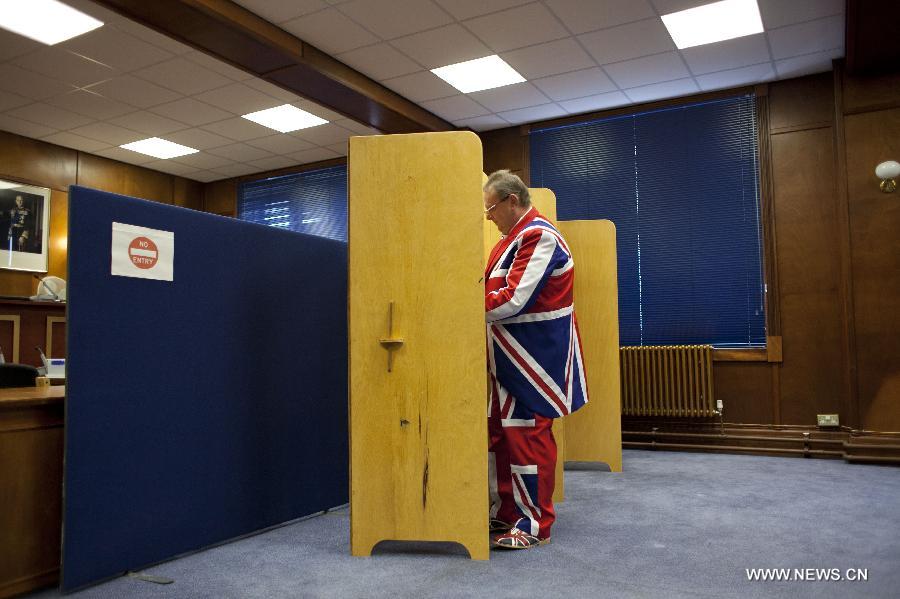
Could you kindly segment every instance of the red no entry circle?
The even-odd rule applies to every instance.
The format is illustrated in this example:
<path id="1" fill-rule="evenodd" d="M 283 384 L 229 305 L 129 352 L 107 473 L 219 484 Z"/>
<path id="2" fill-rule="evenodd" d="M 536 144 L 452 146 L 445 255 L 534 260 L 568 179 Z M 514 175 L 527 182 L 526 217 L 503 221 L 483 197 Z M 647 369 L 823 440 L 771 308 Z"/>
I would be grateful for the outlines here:
<path id="1" fill-rule="evenodd" d="M 155 243 L 150 239 L 146 237 L 136 237 L 129 245 L 128 251 L 130 259 L 135 266 L 142 269 L 149 269 L 154 267 L 158 260 L 158 249 Z"/>

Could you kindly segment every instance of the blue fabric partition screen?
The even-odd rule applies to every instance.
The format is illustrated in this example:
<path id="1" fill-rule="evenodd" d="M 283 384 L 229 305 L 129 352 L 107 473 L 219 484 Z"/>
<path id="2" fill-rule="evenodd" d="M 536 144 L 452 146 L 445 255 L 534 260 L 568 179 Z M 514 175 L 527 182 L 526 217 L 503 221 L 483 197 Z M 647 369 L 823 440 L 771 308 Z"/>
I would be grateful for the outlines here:
<path id="1" fill-rule="evenodd" d="M 67 591 L 241 535 L 348 502 L 347 363 L 347 247 L 345 243 L 73 186 L 69 202 L 69 280 L 62 589 Z M 111 275 L 112 222 L 174 232 L 174 280 L 170 282 Z"/>

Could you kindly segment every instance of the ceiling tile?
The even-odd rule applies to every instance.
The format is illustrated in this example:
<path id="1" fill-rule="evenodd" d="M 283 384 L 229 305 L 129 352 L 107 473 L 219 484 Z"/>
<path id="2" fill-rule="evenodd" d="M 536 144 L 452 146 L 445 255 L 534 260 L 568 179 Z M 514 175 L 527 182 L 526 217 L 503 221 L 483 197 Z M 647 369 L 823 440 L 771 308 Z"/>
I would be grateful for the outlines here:
<path id="1" fill-rule="evenodd" d="M 765 34 L 758 34 L 710 44 L 688 48 L 680 51 L 693 74 L 701 74 L 730 69 L 761 63 L 771 60 Z"/>
<path id="2" fill-rule="evenodd" d="M 605 66 L 605 71 L 621 89 L 683 78 L 690 75 L 684 65 L 680 55 L 676 52 L 668 52 L 670 53 L 655 55 Z"/>
<path id="3" fill-rule="evenodd" d="M 66 4 L 98 20 L 107 25 L 124 20 L 125 18 L 118 14 L 100 5 L 92 0 L 66 0 Z"/>
<path id="4" fill-rule="evenodd" d="M 61 43 L 57 47 L 61 48 L 119 70 L 126 71 L 137 69 L 172 58 L 172 54 L 160 48 L 112 27 L 101 27 L 92 31 Z"/>
<path id="5" fill-rule="evenodd" d="M 605 109 L 630 104 L 629 98 L 619 91 L 565 101 L 559 103 L 571 114 L 577 114 Z"/>
<path id="6" fill-rule="evenodd" d="M 382 133 L 378 130 L 350 119 L 342 119 L 335 121 L 335 124 L 349 130 L 355 135 L 368 136 L 381 134 Z"/>
<path id="7" fill-rule="evenodd" d="M 5 114 L 0 114 L 0 130 L 9 132 L 37 139 L 58 132 L 53 128 L 12 117 Z"/>
<path id="8" fill-rule="evenodd" d="M 767 62 L 760 64 L 731 70 L 721 71 L 709 74 L 697 76 L 696 80 L 702 90 L 706 91 L 754 84 L 775 79 L 775 71 L 772 62 Z"/>
<path id="9" fill-rule="evenodd" d="M 197 171 L 199 169 L 169 160 L 156 160 L 143 164 L 143 167 L 166 173 L 181 176 L 186 176 Z"/>
<path id="10" fill-rule="evenodd" d="M 343 142 L 345 143 L 333 144 L 326 148 L 338 154 L 338 157 L 343 157 L 348 155 L 349 151 L 349 142 Z"/>
<path id="11" fill-rule="evenodd" d="M 273 130 L 243 118 L 239 117 L 235 117 L 217 122 L 206 124 L 201 128 L 208 130 L 236 141 L 245 141 L 271 135 Z"/>
<path id="12" fill-rule="evenodd" d="M 646 0 L 547 0 L 547 4 L 573 34 L 579 34 L 594 30 L 612 27 L 639 20 L 655 17 L 654 10 Z"/>
<path id="13" fill-rule="evenodd" d="M 451 121 L 485 115 L 491 112 L 465 95 L 457 95 L 452 97 L 422 102 L 421 106 L 427 110 L 448 121 Z"/>
<path id="14" fill-rule="evenodd" d="M 290 157 L 296 160 L 298 164 L 306 164 L 339 157 L 343 155 L 331 149 L 321 147 L 308 150 L 305 150 L 291 154 Z"/>
<path id="15" fill-rule="evenodd" d="M 832 70 L 832 60 L 843 57 L 843 50 L 838 49 L 781 60 L 775 62 L 776 70 L 780 79 L 781 78 L 797 77 Z"/>
<path id="16" fill-rule="evenodd" d="M 49 47 L 18 58 L 12 62 L 16 65 L 34 72 L 77 86 L 84 86 L 108 79 L 116 74 L 112 68 L 55 47 Z"/>
<path id="17" fill-rule="evenodd" d="M 260 138 L 247 142 L 248 144 L 276 154 L 283 155 L 315 147 L 312 143 L 291 135 L 278 134 L 267 137 Z"/>
<path id="18" fill-rule="evenodd" d="M 146 138 L 145 134 L 119 126 L 101 122 L 97 122 L 74 129 L 70 132 L 80 135 L 116 146 Z"/>
<path id="19" fill-rule="evenodd" d="M 5 61 L 18 56 L 44 49 L 45 45 L 19 35 L 4 33 L 0 37 L 0 61 Z"/>
<path id="20" fill-rule="evenodd" d="M 192 95 L 230 84 L 232 80 L 183 57 L 178 57 L 134 72 L 136 76 L 186 95 Z"/>
<path id="21" fill-rule="evenodd" d="M 455 18 L 459 20 L 463 20 L 482 15 L 499 11 L 516 6 L 528 3 L 533 0 L 436 0 L 438 4 L 450 13 Z"/>
<path id="22" fill-rule="evenodd" d="M 299 100 L 291 104 L 294 106 L 310 113 L 329 122 L 346 119 L 347 117 L 322 106 L 309 100 Z"/>
<path id="23" fill-rule="evenodd" d="M 427 69 L 431 69 L 479 58 L 493 54 L 493 52 L 468 31 L 458 24 L 454 24 L 445 27 L 393 40 L 391 44 L 400 51 L 421 64 Z"/>
<path id="24" fill-rule="evenodd" d="M 107 120 L 108 122 L 117 125 L 152 136 L 162 136 L 168 133 L 184 129 L 188 126 L 183 123 L 172 120 L 148 111 L 137 111 L 119 117 Z"/>
<path id="25" fill-rule="evenodd" d="M 4 91 L 0 91 L 0 112 L 24 105 L 32 102 L 33 101 L 17 94 Z"/>
<path id="26" fill-rule="evenodd" d="M 149 162 L 157 161 L 154 157 L 118 147 L 117 147 L 92 152 L 97 155 L 119 161 L 137 165 L 143 165 Z"/>
<path id="27" fill-rule="evenodd" d="M 525 82 L 473 93 L 468 96 L 495 113 L 506 110 L 511 110 L 544 104 L 551 100 L 530 83 Z"/>
<path id="28" fill-rule="evenodd" d="M 528 123 L 560 117 L 568 114 L 564 109 L 556 104 L 553 103 L 544 105 L 520 109 L 498 113 L 502 118 L 514 125 Z"/>
<path id="29" fill-rule="evenodd" d="M 189 178 L 197 181 L 206 183 L 220 180 L 226 178 L 226 177 L 218 173 L 211 171 L 197 171 L 188 176 Z"/>
<path id="30" fill-rule="evenodd" d="M 661 20 L 657 18 L 640 21 L 578 36 L 586 48 L 597 61 L 602 64 L 612 63 L 663 52 L 676 49 L 673 42 Z"/>
<path id="31" fill-rule="evenodd" d="M 223 61 L 199 51 L 191 51 L 183 56 L 192 62 L 235 81 L 247 81 L 253 79 L 254 75 L 230 65 Z"/>
<path id="32" fill-rule="evenodd" d="M 276 157 L 267 158 L 250 162 L 251 165 L 257 168 L 261 171 L 268 171 L 281 169 L 296 165 L 297 163 L 296 159 L 283 156 L 274 156 Z"/>
<path id="33" fill-rule="evenodd" d="M 150 110 L 155 113 L 195 126 L 202 125 L 213 122 L 223 120 L 232 116 L 232 114 L 221 110 L 210 105 L 191 98 L 182 98 L 182 99 L 153 107 Z"/>
<path id="34" fill-rule="evenodd" d="M 286 103 L 292 103 L 301 99 L 296 94 L 270 82 L 259 78 L 252 78 L 243 82 L 247 85 L 265 94 L 282 100 Z"/>
<path id="35" fill-rule="evenodd" d="M 551 75 L 595 66 L 595 62 L 582 48 L 573 37 L 519 49 L 501 54 L 502 58 L 524 77 L 529 80 Z"/>
<path id="36" fill-rule="evenodd" d="M 381 82 L 386 86 L 413 102 L 418 102 L 450 96 L 460 92 L 429 71 L 422 71 L 417 73 L 388 80 Z"/>
<path id="37" fill-rule="evenodd" d="M 95 120 L 104 120 L 113 118 L 133 111 L 134 107 L 105 97 L 96 93 L 82 90 L 77 90 L 47 100 L 47 102 L 60 107 L 83 115 Z"/>
<path id="38" fill-rule="evenodd" d="M 243 143 L 235 143 L 229 145 L 223 146 L 208 150 L 208 153 L 238 162 L 245 162 L 273 156 L 272 154 L 259 148 L 256 148 Z"/>
<path id="39" fill-rule="evenodd" d="M 660 15 L 665 15 L 696 7 L 702 5 L 709 4 L 711 0 L 650 0 L 655 7 Z"/>
<path id="40" fill-rule="evenodd" d="M 339 5 L 339 10 L 382 39 L 390 39 L 434 28 L 450 23 L 454 20 L 430 0 L 356 0 Z"/>
<path id="41" fill-rule="evenodd" d="M 328 8 L 321 11 L 307 15 L 282 23 L 281 27 L 299 38 L 328 53 L 333 55 L 378 42 L 378 38 L 340 12 L 335 8 Z"/>
<path id="42" fill-rule="evenodd" d="M 453 123 L 459 127 L 467 127 L 477 131 L 485 131 L 500 128 L 508 127 L 509 123 L 495 114 L 481 116 L 468 119 L 462 119 Z"/>
<path id="43" fill-rule="evenodd" d="M 72 91 L 74 87 L 60 81 L 18 67 L 11 64 L 0 64 L 0 88 L 32 99 L 44 99 L 48 97 Z"/>
<path id="44" fill-rule="evenodd" d="M 88 90 L 98 93 L 109 98 L 123 102 L 139 108 L 146 108 L 178 99 L 180 95 L 174 92 L 144 80 L 128 75 L 122 75 L 92 86 Z"/>
<path id="45" fill-rule="evenodd" d="M 569 33 L 542 3 L 535 3 L 464 21 L 464 25 L 497 53 L 552 40 L 568 37 Z"/>
<path id="46" fill-rule="evenodd" d="M 635 103 L 645 102 L 686 95 L 700 91 L 692 78 L 686 78 L 677 80 L 648 85 L 625 90 L 625 92 Z"/>
<path id="47" fill-rule="evenodd" d="M 125 32 L 166 51 L 174 55 L 183 55 L 193 49 L 184 44 L 137 23 L 127 19 L 123 19 L 115 23 L 115 27 Z"/>
<path id="48" fill-rule="evenodd" d="M 228 177 L 237 177 L 257 173 L 261 169 L 249 164 L 234 164 L 212 169 L 215 172 Z"/>
<path id="49" fill-rule="evenodd" d="M 327 7 L 328 5 L 321 0 L 235 0 L 237 3 L 272 23 L 278 24 Z"/>
<path id="50" fill-rule="evenodd" d="M 230 145 L 233 141 L 224 137 L 199 128 L 191 128 L 167 134 L 165 139 L 199 150 L 205 150 L 212 148 Z"/>
<path id="51" fill-rule="evenodd" d="M 801 24 L 789 26 L 768 32 L 774 58 L 778 60 L 795 56 L 839 48 L 843 48 L 844 42 L 844 19 L 842 15 L 816 20 Z"/>
<path id="52" fill-rule="evenodd" d="M 107 143 L 94 140 L 68 132 L 60 132 L 41 138 L 44 141 L 58 145 L 87 152 L 93 152 L 109 146 Z"/>
<path id="53" fill-rule="evenodd" d="M 421 70 L 421 66 L 396 49 L 386 43 L 380 43 L 375 45 L 357 49 L 337 56 L 338 60 L 374 79 L 381 80 L 408 74 Z"/>
<path id="54" fill-rule="evenodd" d="M 196 95 L 195 98 L 232 113 L 241 115 L 281 105 L 283 103 L 280 99 L 270 96 L 242 83 L 233 83 L 229 85 Z"/>
<path id="55" fill-rule="evenodd" d="M 294 132 L 290 134 L 303 140 L 319 146 L 326 146 L 338 143 L 345 143 L 354 134 L 350 131 L 332 123 L 328 123 Z"/>
<path id="56" fill-rule="evenodd" d="M 44 103 L 32 103 L 6 112 L 6 114 L 13 117 L 62 130 L 75 128 L 90 123 L 91 119 L 75 113 Z"/>
<path id="57" fill-rule="evenodd" d="M 192 154 L 179 157 L 176 160 L 180 163 L 200 169 L 207 169 L 216 168 L 232 164 L 234 162 L 224 157 L 216 156 L 202 151 Z"/>
<path id="58" fill-rule="evenodd" d="M 789 1 L 779 0 L 757 0 L 764 25 L 766 30 L 770 30 L 781 27 L 811 20 L 843 13 L 845 9 L 845 0 L 793 0 Z"/>
<path id="59" fill-rule="evenodd" d="M 616 86 L 600 68 L 593 68 L 535 80 L 531 82 L 553 100 L 565 100 L 580 97 L 597 95 L 616 90 Z"/>

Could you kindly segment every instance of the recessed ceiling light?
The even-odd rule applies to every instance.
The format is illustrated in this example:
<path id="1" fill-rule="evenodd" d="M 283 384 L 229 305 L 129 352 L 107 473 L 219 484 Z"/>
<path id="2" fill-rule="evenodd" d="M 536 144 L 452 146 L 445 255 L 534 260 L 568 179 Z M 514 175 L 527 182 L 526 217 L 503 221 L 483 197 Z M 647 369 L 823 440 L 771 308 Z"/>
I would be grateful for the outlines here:
<path id="1" fill-rule="evenodd" d="M 497 55 L 492 55 L 486 57 L 432 69 L 433 73 L 463 93 L 468 93 L 505 86 L 526 81 L 519 73 Z"/>
<path id="2" fill-rule="evenodd" d="M 154 137 L 122 145 L 119 147 L 161 159 L 167 159 L 190 154 L 197 153 L 199 150 L 159 138 Z"/>
<path id="3" fill-rule="evenodd" d="M 288 104 L 243 115 L 241 117 L 269 128 L 284 133 L 312 127 L 327 123 L 328 121 Z"/>
<path id="4" fill-rule="evenodd" d="M 9 0 L 2 2 L 0 13 L 0 27 L 42 43 L 52 45 L 80 35 L 102 26 L 102 22 L 84 13 L 55 0 Z"/>
<path id="5" fill-rule="evenodd" d="M 756 0 L 725 0 L 665 15 L 661 17 L 678 49 L 682 49 L 760 33 L 764 30 Z"/>

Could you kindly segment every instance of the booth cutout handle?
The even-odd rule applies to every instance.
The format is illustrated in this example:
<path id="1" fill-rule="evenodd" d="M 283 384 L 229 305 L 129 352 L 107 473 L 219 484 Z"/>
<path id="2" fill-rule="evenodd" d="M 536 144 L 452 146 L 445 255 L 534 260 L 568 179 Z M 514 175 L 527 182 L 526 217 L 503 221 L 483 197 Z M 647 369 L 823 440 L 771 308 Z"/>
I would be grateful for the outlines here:
<path id="1" fill-rule="evenodd" d="M 394 329 L 393 325 L 394 317 L 394 303 L 392 300 L 389 304 L 389 316 L 388 337 L 379 339 L 379 343 L 387 350 L 388 354 L 387 372 L 392 372 L 393 359 L 394 351 L 400 348 L 404 344 L 404 339 L 394 337 Z"/>

